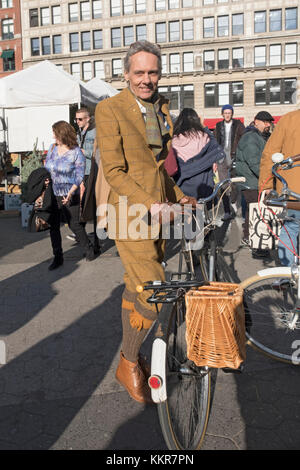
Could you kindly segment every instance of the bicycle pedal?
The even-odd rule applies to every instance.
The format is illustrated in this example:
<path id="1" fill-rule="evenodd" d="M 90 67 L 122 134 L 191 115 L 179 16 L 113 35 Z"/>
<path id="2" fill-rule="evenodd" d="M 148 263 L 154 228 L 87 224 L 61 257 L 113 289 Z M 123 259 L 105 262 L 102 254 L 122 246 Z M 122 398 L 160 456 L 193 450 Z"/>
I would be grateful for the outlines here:
<path id="1" fill-rule="evenodd" d="M 228 368 L 229 367 L 222 368 L 222 371 L 225 373 L 232 373 L 239 374 L 243 373 L 244 369 L 244 365 L 240 365 L 240 367 L 236 369 Z"/>

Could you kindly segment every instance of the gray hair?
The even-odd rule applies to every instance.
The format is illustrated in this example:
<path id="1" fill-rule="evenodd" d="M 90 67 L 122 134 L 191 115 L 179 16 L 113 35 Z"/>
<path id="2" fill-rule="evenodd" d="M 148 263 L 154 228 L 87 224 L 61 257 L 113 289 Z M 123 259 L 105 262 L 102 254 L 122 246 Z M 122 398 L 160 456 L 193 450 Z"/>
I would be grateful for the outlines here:
<path id="1" fill-rule="evenodd" d="M 130 58 L 135 54 L 142 51 L 150 53 L 154 55 L 158 58 L 158 62 L 159 74 L 161 74 L 162 66 L 161 55 L 161 51 L 159 46 L 155 44 L 145 40 L 141 40 L 143 41 L 138 41 L 130 45 L 130 47 L 124 60 L 124 68 L 125 72 L 129 72 L 130 64 Z"/>

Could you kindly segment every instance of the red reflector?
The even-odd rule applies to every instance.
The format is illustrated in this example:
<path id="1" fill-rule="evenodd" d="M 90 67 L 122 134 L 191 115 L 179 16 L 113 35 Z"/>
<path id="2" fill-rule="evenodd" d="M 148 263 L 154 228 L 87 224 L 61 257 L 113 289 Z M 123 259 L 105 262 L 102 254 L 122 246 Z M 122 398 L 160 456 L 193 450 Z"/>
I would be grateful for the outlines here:
<path id="1" fill-rule="evenodd" d="M 149 387 L 153 389 L 157 389 L 161 387 L 162 386 L 162 382 L 161 378 L 155 375 L 151 376 L 150 376 L 148 380 Z"/>

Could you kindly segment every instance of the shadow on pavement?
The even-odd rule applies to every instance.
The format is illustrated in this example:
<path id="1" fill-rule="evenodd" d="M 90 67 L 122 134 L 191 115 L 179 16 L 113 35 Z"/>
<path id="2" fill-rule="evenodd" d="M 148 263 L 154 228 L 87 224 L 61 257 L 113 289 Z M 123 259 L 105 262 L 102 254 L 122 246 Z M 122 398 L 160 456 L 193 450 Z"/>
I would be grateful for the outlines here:
<path id="1" fill-rule="evenodd" d="M 0 449 L 50 449 L 68 428 L 70 424 L 95 391 L 111 367 L 112 361 L 118 350 L 121 340 L 120 302 L 123 286 L 119 286 L 113 290 L 111 296 L 96 308 L 84 314 L 80 319 L 61 331 L 52 334 L 0 368 L 0 390 L 1 394 L 0 423 Z M 82 447 L 86 447 L 91 432 L 84 417 L 80 422 L 78 434 L 80 434 Z M 69 444 L 71 448 L 76 441 L 76 425 L 73 424 Z M 97 441 L 94 448 L 101 448 L 101 435 L 99 432 Z M 45 293 L 48 302 L 54 293 L 50 291 Z M 105 423 L 99 421 L 98 425 L 105 431 Z M 86 433 L 86 443 L 82 437 Z M 95 415 L 94 408 L 91 414 Z M 81 447 L 77 441 L 77 447 Z"/>

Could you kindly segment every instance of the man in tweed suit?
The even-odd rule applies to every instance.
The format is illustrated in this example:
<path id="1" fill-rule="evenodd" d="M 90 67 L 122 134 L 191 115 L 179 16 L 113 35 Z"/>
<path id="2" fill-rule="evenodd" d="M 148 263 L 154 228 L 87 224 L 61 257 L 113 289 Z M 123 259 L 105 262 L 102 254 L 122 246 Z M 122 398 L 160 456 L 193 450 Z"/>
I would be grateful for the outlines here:
<path id="1" fill-rule="evenodd" d="M 137 294 L 136 286 L 150 280 L 164 280 L 164 273 L 162 265 L 164 254 L 165 241 L 152 235 L 150 230 L 144 228 L 140 238 L 131 236 L 129 226 L 133 219 L 130 209 L 137 204 L 147 220 L 151 217 L 151 210 L 154 204 L 167 202 L 196 203 L 192 199 L 185 196 L 168 175 L 163 164 L 171 144 L 172 124 L 168 108 L 168 101 L 157 93 L 158 83 L 161 76 L 161 55 L 159 47 L 146 41 L 140 41 L 131 45 L 124 62 L 125 76 L 128 86 L 121 93 L 99 103 L 95 113 L 97 137 L 104 177 L 110 187 L 108 201 L 110 209 L 108 213 L 108 236 L 114 239 L 125 270 L 125 288 L 122 298 L 122 323 L 123 329 L 122 348 L 116 378 L 127 390 L 133 399 L 143 403 L 151 401 L 149 388 L 146 381 L 147 371 L 139 355 L 141 345 L 157 315 L 155 307 L 147 303 L 148 293 Z"/>

